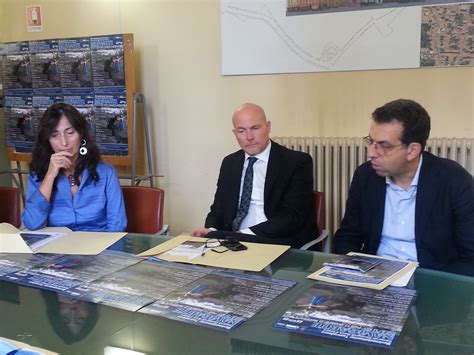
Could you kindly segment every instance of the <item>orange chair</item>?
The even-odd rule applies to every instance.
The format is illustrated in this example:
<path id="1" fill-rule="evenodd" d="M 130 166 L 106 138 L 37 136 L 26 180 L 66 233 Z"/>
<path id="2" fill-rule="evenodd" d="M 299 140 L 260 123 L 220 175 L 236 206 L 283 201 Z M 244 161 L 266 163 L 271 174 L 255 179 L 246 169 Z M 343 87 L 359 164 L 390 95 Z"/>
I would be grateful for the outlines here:
<path id="1" fill-rule="evenodd" d="M 0 223 L 6 222 L 11 224 L 17 228 L 19 228 L 21 224 L 20 211 L 21 201 L 21 197 L 20 190 L 15 187 L 0 187 Z"/>
<path id="2" fill-rule="evenodd" d="M 325 200 L 324 193 L 317 191 L 313 191 L 314 217 L 320 234 L 314 239 L 303 245 L 300 249 L 306 250 L 314 246 L 315 246 L 312 250 L 322 251 L 327 248 L 327 239 L 329 235 L 328 230 L 325 229 Z"/>
<path id="3" fill-rule="evenodd" d="M 164 195 L 164 190 L 155 188 L 136 186 L 122 186 L 122 189 L 128 223 L 126 231 L 133 233 L 158 234 L 166 234 L 168 227 L 164 228 L 163 223 Z"/>

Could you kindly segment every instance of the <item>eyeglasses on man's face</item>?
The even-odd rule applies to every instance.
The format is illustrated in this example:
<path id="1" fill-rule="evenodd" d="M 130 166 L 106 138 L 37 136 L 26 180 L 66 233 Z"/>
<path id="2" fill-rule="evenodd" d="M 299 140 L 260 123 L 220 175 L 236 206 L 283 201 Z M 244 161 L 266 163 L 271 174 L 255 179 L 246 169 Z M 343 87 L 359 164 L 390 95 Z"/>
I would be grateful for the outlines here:
<path id="1" fill-rule="evenodd" d="M 403 143 L 397 144 L 399 145 L 394 145 L 390 143 L 385 141 L 377 142 L 373 140 L 370 136 L 367 136 L 362 138 L 364 143 L 367 147 L 373 146 L 374 150 L 378 153 L 376 154 L 384 155 L 386 154 L 395 148 L 403 145 Z"/>

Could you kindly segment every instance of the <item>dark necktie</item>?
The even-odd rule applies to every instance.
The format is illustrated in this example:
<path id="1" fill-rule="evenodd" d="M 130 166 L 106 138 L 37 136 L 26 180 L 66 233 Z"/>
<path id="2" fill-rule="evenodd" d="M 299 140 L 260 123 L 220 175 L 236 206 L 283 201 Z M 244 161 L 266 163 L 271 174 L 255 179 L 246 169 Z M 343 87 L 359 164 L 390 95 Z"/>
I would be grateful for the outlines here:
<path id="1" fill-rule="evenodd" d="M 249 209 L 251 198 L 252 193 L 253 177 L 253 165 L 258 159 L 254 157 L 248 157 L 248 165 L 246 169 L 244 179 L 241 197 L 240 200 L 240 204 L 235 218 L 232 224 L 232 230 L 235 231 L 239 230 L 240 225 L 247 214 Z"/>

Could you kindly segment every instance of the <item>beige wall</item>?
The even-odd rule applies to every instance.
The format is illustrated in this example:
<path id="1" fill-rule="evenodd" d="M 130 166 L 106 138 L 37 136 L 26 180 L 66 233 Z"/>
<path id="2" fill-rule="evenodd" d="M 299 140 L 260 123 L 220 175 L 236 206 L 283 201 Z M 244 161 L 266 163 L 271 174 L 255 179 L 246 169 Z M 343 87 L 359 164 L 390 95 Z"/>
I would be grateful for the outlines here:
<path id="1" fill-rule="evenodd" d="M 402 70 L 226 77 L 220 76 L 220 0 L 130 0 L 126 1 L 98 0 L 0 0 L 0 41 L 13 41 L 132 32 L 135 38 L 138 89 L 147 97 L 149 114 L 152 120 L 157 171 L 166 176 L 158 181 L 166 191 L 165 222 L 171 224 L 173 234 L 189 230 L 202 224 L 213 195 L 220 162 L 223 156 L 237 148 L 231 130 L 230 118 L 233 110 L 240 103 L 249 101 L 261 104 L 272 121 L 273 135 L 356 136 L 363 136 L 368 132 L 369 116 L 374 108 L 392 99 L 402 97 L 415 99 L 424 105 L 432 115 L 432 136 L 459 136 L 474 137 L 474 68 Z M 42 4 L 44 25 L 44 32 L 35 34 L 27 34 L 24 15 L 25 5 Z"/>

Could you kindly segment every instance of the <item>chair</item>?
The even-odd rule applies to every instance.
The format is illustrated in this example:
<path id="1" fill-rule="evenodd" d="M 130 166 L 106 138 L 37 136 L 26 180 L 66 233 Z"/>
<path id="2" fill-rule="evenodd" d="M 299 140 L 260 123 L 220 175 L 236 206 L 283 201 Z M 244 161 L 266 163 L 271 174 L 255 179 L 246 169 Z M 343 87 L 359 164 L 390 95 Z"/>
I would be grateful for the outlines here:
<path id="1" fill-rule="evenodd" d="M 155 188 L 135 186 L 122 186 L 122 189 L 128 223 L 126 231 L 133 233 L 156 234 L 166 234 L 168 230 L 168 226 L 163 226 L 164 191 L 164 190 Z"/>
<path id="2" fill-rule="evenodd" d="M 329 235 L 328 230 L 325 229 L 325 200 L 324 193 L 317 191 L 313 191 L 314 217 L 320 234 L 315 239 L 310 241 L 301 247 L 302 250 L 307 250 L 312 247 L 315 246 L 312 250 L 322 251 L 329 252 L 327 243 L 327 239 Z"/>
<path id="3" fill-rule="evenodd" d="M 18 228 L 21 226 L 20 210 L 21 202 L 21 196 L 19 188 L 13 187 L 0 187 L 0 223 L 5 222 L 9 223 Z"/>

